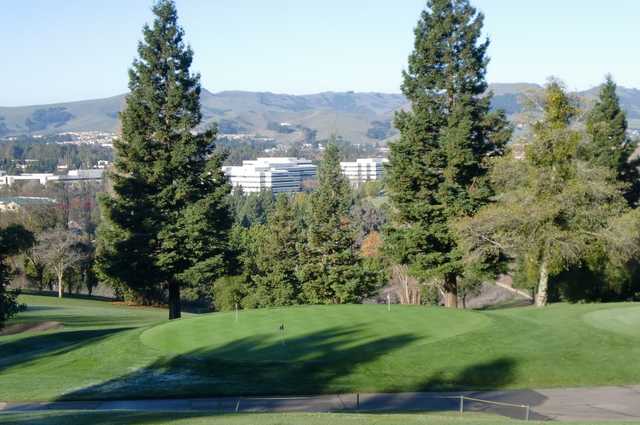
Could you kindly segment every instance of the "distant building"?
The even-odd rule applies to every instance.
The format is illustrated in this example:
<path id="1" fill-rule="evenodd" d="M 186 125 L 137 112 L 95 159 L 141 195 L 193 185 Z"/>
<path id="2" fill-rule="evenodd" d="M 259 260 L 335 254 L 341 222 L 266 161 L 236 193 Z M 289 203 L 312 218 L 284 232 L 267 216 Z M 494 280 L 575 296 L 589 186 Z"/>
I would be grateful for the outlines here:
<path id="1" fill-rule="evenodd" d="M 6 185 L 11 186 L 17 181 L 38 181 L 42 185 L 46 185 L 47 181 L 55 180 L 60 176 L 57 176 L 52 173 L 25 173 L 18 175 L 6 175 L 5 171 L 0 171 L 0 185 Z"/>
<path id="2" fill-rule="evenodd" d="M 92 180 L 97 181 L 102 180 L 104 173 L 105 169 L 79 169 L 68 171 L 67 175 L 60 176 L 60 180 L 69 181 Z"/>
<path id="3" fill-rule="evenodd" d="M 247 161 L 243 161 L 243 165 L 239 166 L 228 166 L 222 167 L 224 173 L 228 176 L 233 187 L 240 187 L 245 192 L 259 192 L 263 190 L 270 190 L 274 193 L 289 192 L 299 192 L 303 190 L 303 184 L 306 180 L 315 178 L 316 172 L 316 166 L 312 164 L 310 160 L 286 157 L 266 157 L 255 160 Z"/>
<path id="4" fill-rule="evenodd" d="M 38 181 L 41 185 L 45 185 L 50 182 L 66 182 L 70 183 L 80 181 L 98 181 L 102 180 L 104 173 L 104 169 L 80 169 L 78 170 L 71 170 L 65 175 L 58 175 L 51 173 L 26 173 L 18 175 L 6 175 L 5 171 L 0 171 L 0 186 L 4 185 L 11 186 L 17 181 Z"/>
<path id="5" fill-rule="evenodd" d="M 353 185 L 357 186 L 365 182 L 377 180 L 381 179 L 384 173 L 384 164 L 389 161 L 385 158 L 365 158 L 361 159 L 358 159 L 354 162 L 341 162 L 340 165 L 342 172 L 349 180 Z"/>

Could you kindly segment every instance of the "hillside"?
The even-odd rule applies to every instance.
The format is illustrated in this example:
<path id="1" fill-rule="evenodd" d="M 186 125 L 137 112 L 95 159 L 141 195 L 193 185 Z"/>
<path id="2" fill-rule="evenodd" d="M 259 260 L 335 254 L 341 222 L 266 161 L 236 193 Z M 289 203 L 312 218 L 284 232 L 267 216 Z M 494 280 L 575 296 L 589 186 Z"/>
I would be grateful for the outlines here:
<path id="1" fill-rule="evenodd" d="M 334 132 L 355 143 L 368 143 L 387 140 L 398 134 L 392 125 L 393 112 L 409 106 L 406 100 L 401 94 L 340 92 L 330 92 L 308 95 L 291 95 L 266 92 L 227 91 L 215 93 L 204 90 L 201 98 L 205 124 L 217 122 L 222 133 L 231 134 L 246 133 L 275 138 L 284 142 L 326 138 Z M 64 103 L 18 107 L 0 107 L 0 137 L 28 133 L 46 133 L 95 130 L 114 132 L 118 127 L 118 112 L 124 104 L 124 94 L 110 98 Z M 538 85 L 526 83 L 510 84 L 493 84 L 489 87 L 494 93 L 493 105 L 506 111 L 510 118 L 516 120 L 523 111 L 527 94 L 542 89 Z M 640 128 L 640 90 L 619 87 L 619 93 L 623 106 L 627 110 L 632 128 Z M 597 94 L 598 87 L 576 94 L 588 104 Z"/>

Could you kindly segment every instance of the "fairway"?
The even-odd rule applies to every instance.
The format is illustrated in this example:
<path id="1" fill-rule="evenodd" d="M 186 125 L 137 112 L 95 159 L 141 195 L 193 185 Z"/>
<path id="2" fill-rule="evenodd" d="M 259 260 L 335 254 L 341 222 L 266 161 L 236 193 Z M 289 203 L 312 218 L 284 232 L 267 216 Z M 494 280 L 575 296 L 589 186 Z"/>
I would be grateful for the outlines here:
<path id="1" fill-rule="evenodd" d="M 30 296 L 21 298 L 30 308 L 9 323 L 52 321 L 63 323 L 63 328 L 39 333 L 25 333 L 0 337 L 0 401 L 189 397 L 207 397 L 223 395 L 292 395 L 334 393 L 566 387 L 640 383 L 640 365 L 631 360 L 640 356 L 639 305 L 630 303 L 579 305 L 558 304 L 544 309 L 520 308 L 489 311 L 467 311 L 425 307 L 413 307 L 369 305 L 319 306 L 240 311 L 237 320 L 234 312 L 184 316 L 180 321 L 167 322 L 165 309 L 133 308 L 107 302 Z"/>

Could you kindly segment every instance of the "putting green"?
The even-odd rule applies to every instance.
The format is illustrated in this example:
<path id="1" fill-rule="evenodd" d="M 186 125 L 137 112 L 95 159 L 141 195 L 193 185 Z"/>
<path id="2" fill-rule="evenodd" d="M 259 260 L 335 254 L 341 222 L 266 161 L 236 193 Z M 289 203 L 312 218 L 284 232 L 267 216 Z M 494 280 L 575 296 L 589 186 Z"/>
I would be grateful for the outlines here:
<path id="1" fill-rule="evenodd" d="M 618 308 L 599 310 L 587 314 L 583 317 L 586 323 L 596 328 L 627 336 L 640 337 L 640 307 L 632 307 L 628 308 Z"/>
<path id="2" fill-rule="evenodd" d="M 406 306 L 393 306 L 390 312 L 382 305 L 351 306 L 313 306 L 289 308 L 240 311 L 236 320 L 235 313 L 219 313 L 167 323 L 149 329 L 140 336 L 144 344 L 167 354 L 188 354 L 195 357 L 205 357 L 244 362 L 333 361 L 342 355 L 351 356 L 363 349 L 384 350 L 384 344 L 393 344 L 395 337 L 406 335 L 412 341 L 394 352 L 394 356 L 402 356 L 435 342 L 480 329 L 488 325 L 492 319 L 477 312 Z"/>

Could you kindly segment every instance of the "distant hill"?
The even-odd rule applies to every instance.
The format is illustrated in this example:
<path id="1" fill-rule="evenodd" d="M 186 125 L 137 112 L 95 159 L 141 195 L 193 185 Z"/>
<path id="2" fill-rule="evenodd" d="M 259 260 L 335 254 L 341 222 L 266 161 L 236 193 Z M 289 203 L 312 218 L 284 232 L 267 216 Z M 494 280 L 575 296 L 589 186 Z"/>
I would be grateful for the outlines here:
<path id="1" fill-rule="evenodd" d="M 387 140 L 398 133 L 392 126 L 393 112 L 409 106 L 402 94 L 341 92 L 330 92 L 308 95 L 292 95 L 263 92 L 228 91 L 213 93 L 203 90 L 201 99 L 205 125 L 217 121 L 221 133 L 231 134 L 248 133 L 266 137 L 273 137 L 284 142 L 314 138 L 323 139 L 335 133 L 356 143 L 368 143 Z M 17 107 L 0 107 L 0 137 L 19 134 L 35 134 L 94 130 L 115 132 L 118 128 L 118 113 L 124 105 L 124 94 L 110 98 L 44 105 Z M 524 110 L 524 100 L 529 93 L 541 90 L 540 85 L 525 83 L 510 84 L 491 84 L 490 89 L 494 92 L 493 106 L 505 110 L 514 121 Z M 626 110 L 632 127 L 640 128 L 640 90 L 620 87 L 619 93 L 623 106 Z M 598 87 L 576 94 L 588 102 L 597 95 Z"/>
<path id="2" fill-rule="evenodd" d="M 0 136 L 5 135 L 32 133 L 54 133 L 66 131 L 89 131 L 93 130 L 106 131 L 115 131 L 118 126 L 118 113 L 124 104 L 124 95 L 120 95 L 109 98 L 54 104 L 18 107 L 0 107 Z"/>

